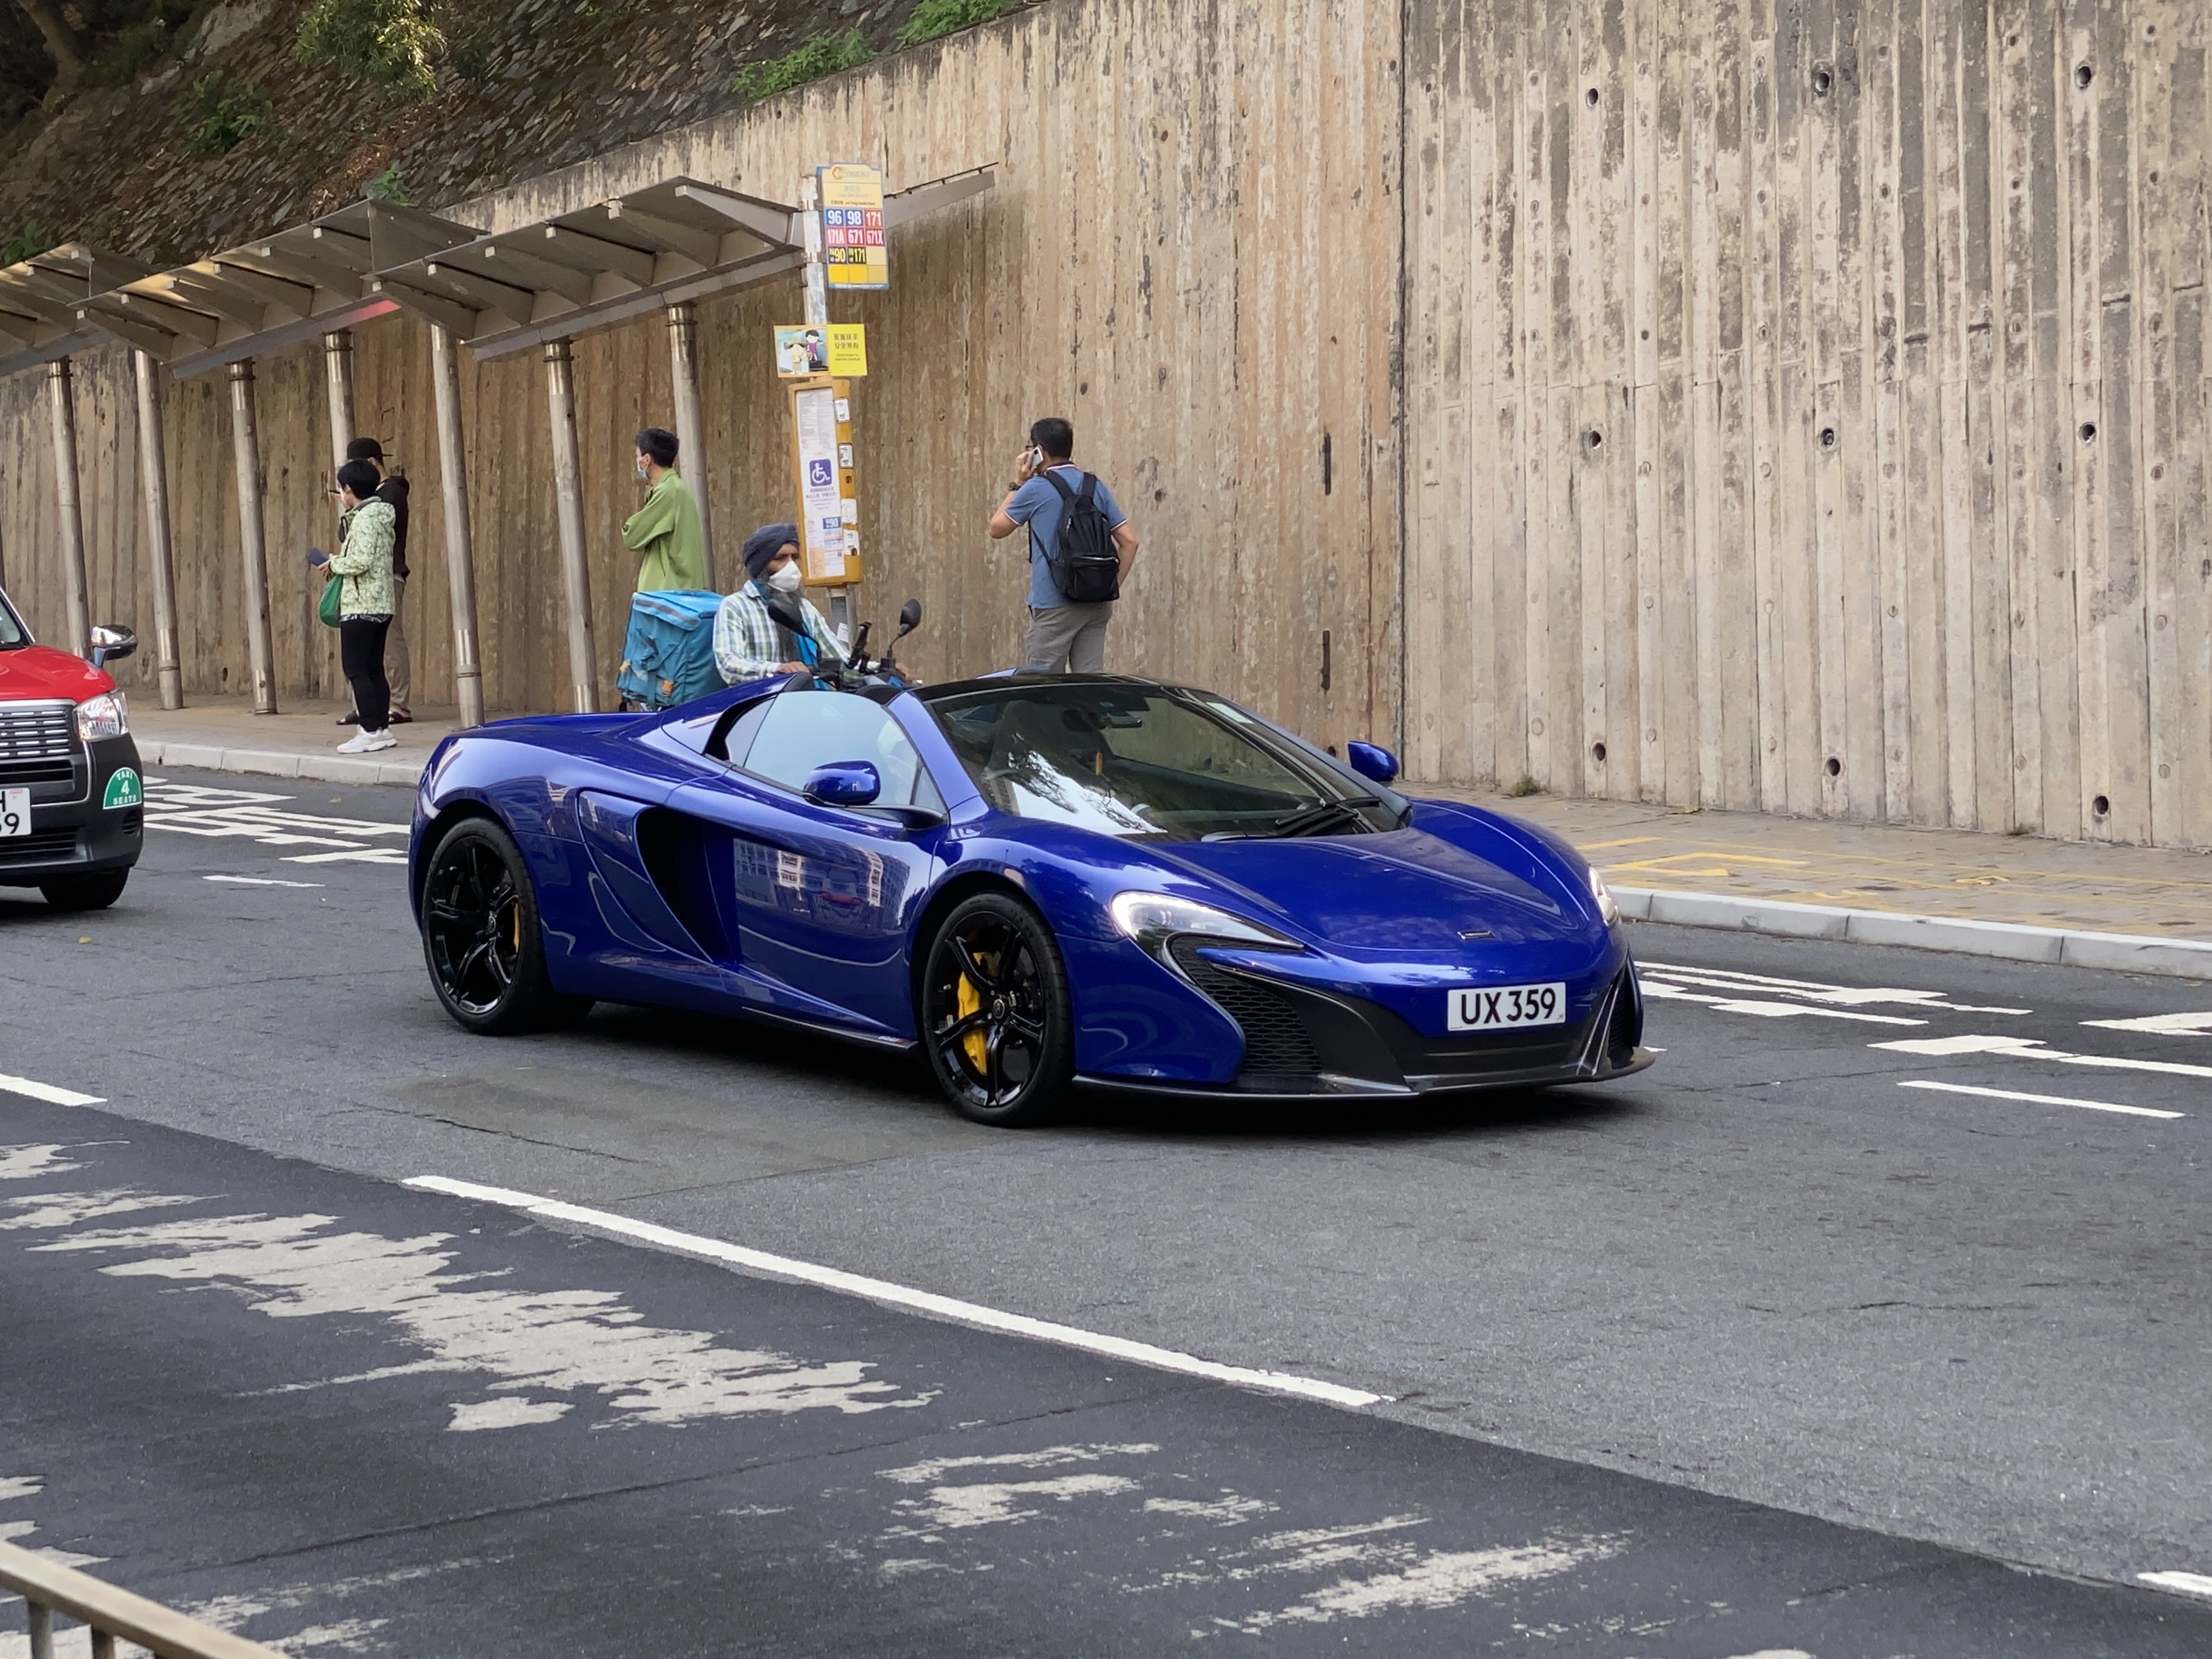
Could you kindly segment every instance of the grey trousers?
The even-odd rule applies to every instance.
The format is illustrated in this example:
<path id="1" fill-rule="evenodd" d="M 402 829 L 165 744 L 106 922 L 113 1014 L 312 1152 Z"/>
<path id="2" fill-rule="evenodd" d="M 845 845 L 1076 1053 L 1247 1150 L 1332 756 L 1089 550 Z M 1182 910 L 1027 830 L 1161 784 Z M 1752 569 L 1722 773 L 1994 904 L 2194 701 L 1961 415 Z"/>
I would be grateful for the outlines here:
<path id="1" fill-rule="evenodd" d="M 1103 672 L 1105 641 L 1114 601 L 1030 609 L 1030 620 L 1025 641 L 1024 668 L 1027 672 L 1096 673 Z"/>

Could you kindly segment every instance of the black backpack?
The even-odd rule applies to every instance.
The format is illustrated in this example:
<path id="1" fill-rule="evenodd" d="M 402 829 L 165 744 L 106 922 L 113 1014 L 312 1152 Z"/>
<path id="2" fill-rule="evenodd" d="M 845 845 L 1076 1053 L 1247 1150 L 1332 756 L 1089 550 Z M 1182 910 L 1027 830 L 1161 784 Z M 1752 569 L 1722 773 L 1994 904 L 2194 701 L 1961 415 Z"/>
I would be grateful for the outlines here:
<path id="1" fill-rule="evenodd" d="M 1054 546 L 1047 552 L 1047 562 L 1054 584 L 1068 604 L 1091 604 L 1119 599 L 1119 560 L 1105 515 L 1095 500 L 1096 477 L 1085 472 L 1079 489 L 1072 489 L 1051 470 L 1042 474 L 1061 496 L 1062 507 Z"/>

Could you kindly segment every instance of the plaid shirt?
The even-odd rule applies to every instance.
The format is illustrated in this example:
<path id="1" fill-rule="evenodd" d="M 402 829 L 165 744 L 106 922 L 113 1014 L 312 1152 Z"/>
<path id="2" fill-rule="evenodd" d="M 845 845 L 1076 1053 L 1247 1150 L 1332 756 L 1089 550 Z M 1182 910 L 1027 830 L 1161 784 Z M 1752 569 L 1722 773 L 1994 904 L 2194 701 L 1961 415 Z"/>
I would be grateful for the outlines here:
<path id="1" fill-rule="evenodd" d="M 799 659 L 791 636 L 775 622 L 753 586 L 749 584 L 725 598 L 715 617 L 714 653 L 718 671 L 726 685 L 772 675 L 782 663 Z M 798 600 L 821 659 L 827 661 L 841 655 L 842 652 L 822 615 L 803 597 Z"/>

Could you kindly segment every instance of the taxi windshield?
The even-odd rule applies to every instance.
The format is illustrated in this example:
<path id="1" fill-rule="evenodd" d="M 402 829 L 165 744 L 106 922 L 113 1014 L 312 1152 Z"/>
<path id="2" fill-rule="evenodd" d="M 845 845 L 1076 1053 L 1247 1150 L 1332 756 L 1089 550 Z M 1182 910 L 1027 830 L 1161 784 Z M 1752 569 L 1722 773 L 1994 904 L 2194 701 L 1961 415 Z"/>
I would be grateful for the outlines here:
<path id="1" fill-rule="evenodd" d="M 0 592 L 0 650 L 17 648 L 30 644 L 29 636 L 3 592 Z"/>
<path id="2" fill-rule="evenodd" d="M 1119 836 L 1191 840 L 1359 833 L 1395 826 L 1395 798 L 1337 773 L 1234 704 L 1201 694 L 1153 686 L 1058 680 L 1007 684 L 927 700 L 979 792 L 998 810 L 1024 818 L 1065 823 Z"/>

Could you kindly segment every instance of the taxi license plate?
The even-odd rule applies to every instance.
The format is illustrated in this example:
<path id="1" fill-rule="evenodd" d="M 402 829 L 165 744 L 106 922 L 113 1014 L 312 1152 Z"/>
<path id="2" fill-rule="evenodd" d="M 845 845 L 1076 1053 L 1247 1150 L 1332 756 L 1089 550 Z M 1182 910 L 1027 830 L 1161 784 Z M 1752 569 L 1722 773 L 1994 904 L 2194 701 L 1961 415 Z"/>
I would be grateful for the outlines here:
<path id="1" fill-rule="evenodd" d="M 32 819 L 29 789 L 26 787 L 0 789 L 0 838 L 27 836 L 32 833 Z"/>
<path id="2" fill-rule="evenodd" d="M 1468 988 L 1449 992 L 1448 1029 L 1454 1033 L 1565 1024 L 1566 1006 L 1565 984 L 1558 983 L 1488 988 Z"/>

